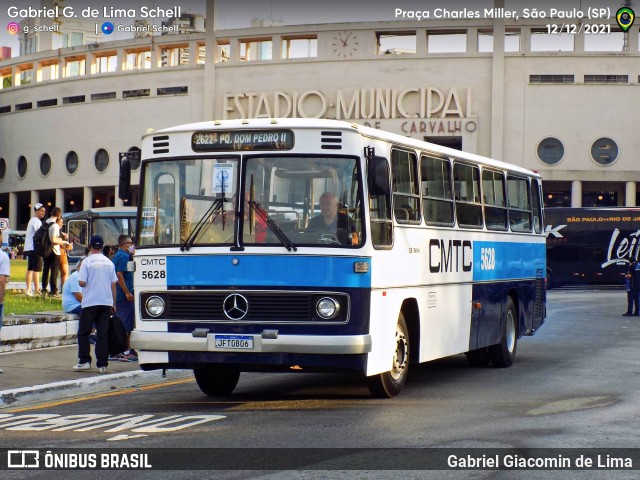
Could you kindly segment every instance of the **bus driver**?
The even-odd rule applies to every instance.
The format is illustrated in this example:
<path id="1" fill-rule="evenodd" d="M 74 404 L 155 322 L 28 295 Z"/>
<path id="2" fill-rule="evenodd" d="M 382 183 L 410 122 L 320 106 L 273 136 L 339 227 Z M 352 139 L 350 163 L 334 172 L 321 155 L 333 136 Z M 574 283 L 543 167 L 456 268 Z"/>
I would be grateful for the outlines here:
<path id="1" fill-rule="evenodd" d="M 333 192 L 327 191 L 321 195 L 319 200 L 320 210 L 320 215 L 315 216 L 309 221 L 308 230 L 312 232 L 321 234 L 323 239 L 326 239 L 326 243 L 335 243 L 352 244 L 351 236 L 355 229 L 350 217 L 344 213 L 338 212 L 338 201 L 336 196 Z"/>

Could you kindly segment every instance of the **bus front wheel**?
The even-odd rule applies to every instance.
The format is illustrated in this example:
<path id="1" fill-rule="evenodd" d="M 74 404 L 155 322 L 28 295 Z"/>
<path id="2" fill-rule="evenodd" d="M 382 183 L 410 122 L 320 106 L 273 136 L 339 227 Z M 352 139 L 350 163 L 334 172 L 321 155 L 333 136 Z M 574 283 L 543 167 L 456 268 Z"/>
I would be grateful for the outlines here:
<path id="1" fill-rule="evenodd" d="M 502 327 L 501 340 L 499 344 L 488 347 L 490 359 L 494 367 L 502 368 L 511 367 L 516 354 L 517 344 L 517 329 L 516 324 L 517 313 L 512 299 L 508 298 L 506 306 L 505 315 Z"/>
<path id="2" fill-rule="evenodd" d="M 393 357 L 391 370 L 386 372 L 367 377 L 366 380 L 367 385 L 372 395 L 378 398 L 390 398 L 399 394 L 403 387 L 408 374 L 409 362 L 409 340 L 408 331 L 404 317 L 401 312 L 398 321 L 395 334 L 395 351 Z"/>
<path id="3" fill-rule="evenodd" d="M 222 396 L 231 394 L 235 388 L 239 380 L 240 372 L 236 367 L 225 365 L 207 365 L 193 370 L 198 385 L 202 392 L 209 396 Z"/>

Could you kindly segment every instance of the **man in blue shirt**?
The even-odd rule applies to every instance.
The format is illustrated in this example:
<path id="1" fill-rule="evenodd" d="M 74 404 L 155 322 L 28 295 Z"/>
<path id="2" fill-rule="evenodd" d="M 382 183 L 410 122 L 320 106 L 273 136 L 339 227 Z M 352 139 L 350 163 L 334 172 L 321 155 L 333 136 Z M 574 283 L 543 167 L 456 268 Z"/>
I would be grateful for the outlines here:
<path id="1" fill-rule="evenodd" d="M 82 309 L 81 305 L 83 289 L 79 286 L 78 279 L 78 273 L 82 260 L 86 257 L 82 256 L 78 261 L 74 270 L 65 283 L 62 290 L 62 305 L 63 309 L 66 313 L 70 313 L 80 315 Z"/>
<path id="2" fill-rule="evenodd" d="M 626 279 L 630 280 L 629 290 L 630 292 L 630 298 L 631 302 L 629 302 L 628 309 L 624 316 L 640 316 L 640 264 L 636 259 L 632 259 L 625 274 Z M 633 307 L 633 313 L 631 308 L 631 307 Z"/>
<path id="3" fill-rule="evenodd" d="M 133 273 L 128 270 L 128 264 L 134 251 L 133 243 L 131 237 L 123 234 L 118 237 L 118 250 L 112 259 L 118 280 L 116 287 L 116 312 L 122 323 L 129 337 L 134 327 L 135 316 L 134 303 L 134 296 Z M 135 351 L 128 350 L 112 358 L 113 360 L 129 362 L 138 360 Z"/>

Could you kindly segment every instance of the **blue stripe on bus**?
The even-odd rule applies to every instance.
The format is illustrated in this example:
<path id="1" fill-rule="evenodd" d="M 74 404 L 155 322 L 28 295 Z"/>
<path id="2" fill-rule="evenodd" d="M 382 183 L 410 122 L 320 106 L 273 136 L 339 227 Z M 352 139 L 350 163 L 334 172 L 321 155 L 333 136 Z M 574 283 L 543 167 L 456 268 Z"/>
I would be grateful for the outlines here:
<path id="1" fill-rule="evenodd" d="M 185 286 L 204 287 L 214 285 L 265 287 L 282 287 L 371 288 L 371 259 L 361 257 L 296 256 L 261 255 L 213 255 L 209 256 L 167 256 L 167 284 L 168 288 Z M 354 273 L 354 262 L 365 262 L 369 264 L 369 273 Z M 233 266 L 232 259 L 238 259 L 238 264 Z"/>
<path id="2" fill-rule="evenodd" d="M 512 279 L 535 278 L 537 270 L 542 270 L 544 276 L 546 253 L 546 243 L 487 242 L 483 241 L 473 242 L 473 281 L 503 280 Z"/>

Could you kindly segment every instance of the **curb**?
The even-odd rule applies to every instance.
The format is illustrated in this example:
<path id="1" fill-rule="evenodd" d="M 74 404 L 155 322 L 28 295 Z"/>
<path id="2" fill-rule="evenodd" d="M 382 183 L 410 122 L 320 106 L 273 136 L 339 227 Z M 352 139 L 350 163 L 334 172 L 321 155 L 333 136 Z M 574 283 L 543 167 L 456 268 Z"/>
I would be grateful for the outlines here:
<path id="1" fill-rule="evenodd" d="M 58 400 L 90 393 L 97 393 L 120 388 L 138 388 L 143 384 L 160 383 L 164 381 L 188 377 L 192 375 L 192 370 L 167 370 L 166 378 L 162 378 L 162 370 L 148 371 L 137 370 L 137 371 L 116 374 L 95 376 L 46 384 L 0 391 L 0 408 L 19 407 L 29 404 L 53 400 Z M 84 374 L 81 372 L 77 372 L 79 376 Z"/>
<path id="2" fill-rule="evenodd" d="M 0 353 L 30 350 L 48 347 L 52 347 L 73 344 L 77 343 L 78 315 L 61 312 L 42 312 L 29 315 L 5 315 L 3 322 L 4 326 L 0 331 Z"/>

